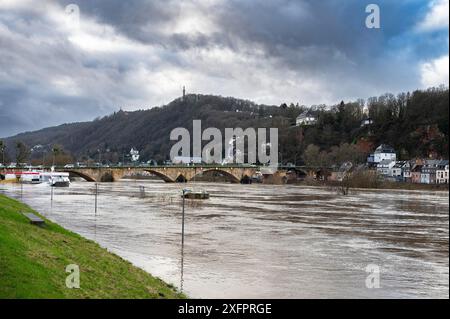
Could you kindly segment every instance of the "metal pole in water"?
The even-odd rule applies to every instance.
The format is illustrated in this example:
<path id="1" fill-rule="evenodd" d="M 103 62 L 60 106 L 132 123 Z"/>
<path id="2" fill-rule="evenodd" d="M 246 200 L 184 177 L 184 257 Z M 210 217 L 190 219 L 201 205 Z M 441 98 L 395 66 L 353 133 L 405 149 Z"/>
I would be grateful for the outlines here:
<path id="1" fill-rule="evenodd" d="M 98 183 L 95 183 L 95 214 L 97 214 L 97 207 L 98 199 L 97 201 L 98 193 Z"/>
<path id="2" fill-rule="evenodd" d="M 184 240 L 185 218 L 185 190 L 183 190 L 182 203 L 182 250 L 184 246 Z"/>
<path id="3" fill-rule="evenodd" d="M 184 280 L 184 236 L 185 212 L 185 197 L 186 191 L 187 190 L 183 189 L 182 194 L 182 236 L 181 255 L 181 271 L 180 286 L 181 292 L 183 292 Z"/>
<path id="4" fill-rule="evenodd" d="M 182 247 L 181 252 L 181 264 L 180 281 L 180 288 L 181 292 L 183 292 L 184 284 L 184 247 Z"/>

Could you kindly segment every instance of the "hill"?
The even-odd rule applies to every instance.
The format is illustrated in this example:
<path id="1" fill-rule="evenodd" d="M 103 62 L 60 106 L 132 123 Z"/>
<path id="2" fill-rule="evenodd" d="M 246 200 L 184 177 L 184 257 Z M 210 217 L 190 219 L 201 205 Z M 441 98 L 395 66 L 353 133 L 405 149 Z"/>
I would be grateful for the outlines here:
<path id="1" fill-rule="evenodd" d="M 100 161 L 121 162 L 133 146 L 141 151 L 141 159 L 146 161 L 151 159 L 161 162 L 169 158 L 170 149 L 173 144 L 169 139 L 170 131 L 177 127 L 184 127 L 191 131 L 193 119 L 202 120 L 203 129 L 210 127 L 216 127 L 223 131 L 224 127 L 279 127 L 280 160 L 285 163 L 289 162 L 301 164 L 308 160 L 308 150 L 312 145 L 317 146 L 318 156 L 327 157 L 322 160 L 342 162 L 347 157 L 361 161 L 379 143 L 391 144 L 398 152 L 400 158 L 429 157 L 448 157 L 448 117 L 449 93 L 448 88 L 442 87 L 396 95 L 388 94 L 368 99 L 367 103 L 361 100 L 329 106 L 323 105 L 308 108 L 294 104 L 277 106 L 258 105 L 250 101 L 207 95 L 187 95 L 185 99 L 180 98 L 163 107 L 129 112 L 121 111 L 90 122 L 66 124 L 37 131 L 24 133 L 5 139 L 9 157 L 14 159 L 16 144 L 19 140 L 30 147 L 42 144 L 42 148 L 35 148 L 32 157 L 37 160 L 49 152 L 55 144 L 60 146 L 79 161 Z M 310 108 L 317 118 L 317 124 L 310 126 L 295 127 L 296 116 Z M 363 110 L 366 104 L 373 124 L 361 127 L 361 121 L 367 117 Z M 357 156 L 349 154 L 357 152 Z M 313 152 L 309 157 L 315 157 Z"/>

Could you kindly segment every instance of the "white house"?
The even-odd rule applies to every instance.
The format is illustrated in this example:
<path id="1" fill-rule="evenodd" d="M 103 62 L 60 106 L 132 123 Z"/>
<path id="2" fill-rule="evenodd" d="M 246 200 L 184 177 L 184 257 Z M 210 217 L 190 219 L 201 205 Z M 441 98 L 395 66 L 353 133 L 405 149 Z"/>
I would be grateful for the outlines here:
<path id="1" fill-rule="evenodd" d="M 361 127 L 369 126 L 373 124 L 373 120 L 370 118 L 366 118 L 362 120 L 361 123 Z"/>
<path id="2" fill-rule="evenodd" d="M 402 169 L 402 173 L 403 181 L 407 182 L 411 181 L 412 177 L 412 170 L 413 166 L 414 166 L 412 162 L 408 161 L 407 161 L 403 167 Z"/>
<path id="3" fill-rule="evenodd" d="M 396 162 L 392 160 L 384 159 L 386 160 L 383 160 L 377 164 L 377 173 L 384 176 L 392 176 L 392 168 L 395 166 Z"/>
<path id="4" fill-rule="evenodd" d="M 423 184 L 431 184 L 431 174 L 423 172 L 422 171 L 420 178 L 420 183 Z"/>
<path id="5" fill-rule="evenodd" d="M 133 162 L 137 162 L 139 159 L 140 158 L 139 151 L 133 148 L 130 151 L 130 155 L 132 163 Z"/>
<path id="6" fill-rule="evenodd" d="M 421 178 L 420 182 L 423 184 L 434 184 L 436 183 L 437 171 L 440 161 L 436 160 L 426 160 L 424 165 L 423 165 L 421 174 Z"/>
<path id="7" fill-rule="evenodd" d="M 309 111 L 305 111 L 297 117 L 296 121 L 296 125 L 299 126 L 306 126 L 315 125 L 317 122 L 317 117 L 314 115 Z"/>
<path id="8" fill-rule="evenodd" d="M 396 159 L 396 153 L 394 149 L 390 146 L 385 144 L 381 144 L 369 158 L 373 157 L 373 163 L 377 164 L 380 163 L 385 160 L 394 161 L 395 163 Z"/>
<path id="9" fill-rule="evenodd" d="M 392 166 L 391 172 L 389 175 L 399 180 L 403 179 L 403 174 L 404 168 L 407 163 L 406 161 L 397 161 L 393 167 Z"/>
<path id="10" fill-rule="evenodd" d="M 439 184 L 448 184 L 449 182 L 449 161 L 447 160 L 443 161 L 440 161 L 440 162 L 436 171 L 436 183 Z"/>

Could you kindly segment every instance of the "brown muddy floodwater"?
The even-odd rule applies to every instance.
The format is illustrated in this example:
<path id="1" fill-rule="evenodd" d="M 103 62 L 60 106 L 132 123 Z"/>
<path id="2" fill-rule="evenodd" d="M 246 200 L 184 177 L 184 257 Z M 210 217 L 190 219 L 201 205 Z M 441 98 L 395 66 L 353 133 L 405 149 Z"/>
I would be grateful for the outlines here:
<path id="1" fill-rule="evenodd" d="M 0 185 L 0 192 L 22 200 L 51 220 L 96 242 L 156 276 L 175 285 L 191 297 L 203 298 L 449 298 L 449 199 L 448 192 L 355 190 L 348 196 L 341 196 L 329 189 L 300 186 L 246 185 L 203 183 L 196 183 L 194 187 L 211 192 L 211 200 L 187 204 L 186 209 L 186 233 L 183 260 L 181 252 L 181 190 L 190 184 L 166 184 L 162 182 L 123 180 L 117 183 L 99 184 L 98 211 L 95 216 L 94 183 L 74 182 L 68 189 L 55 189 L 52 205 L 50 187 L 46 185 L 24 185 L 22 193 L 20 185 Z M 368 265 L 380 266 L 380 289 L 367 289 L 366 283 Z M 141 192 L 139 186 L 145 186 L 145 194 Z"/>

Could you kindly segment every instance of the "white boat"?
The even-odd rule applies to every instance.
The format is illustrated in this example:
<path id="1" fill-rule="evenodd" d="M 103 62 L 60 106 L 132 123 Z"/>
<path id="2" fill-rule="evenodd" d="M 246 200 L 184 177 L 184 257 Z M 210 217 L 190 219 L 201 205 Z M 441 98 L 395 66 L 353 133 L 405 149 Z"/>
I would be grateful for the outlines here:
<path id="1" fill-rule="evenodd" d="M 52 179 L 50 181 L 50 185 L 53 187 L 69 187 L 70 185 L 70 180 L 68 176 L 67 177 L 63 176 L 55 176 L 57 177 L 52 177 Z"/>
<path id="2" fill-rule="evenodd" d="M 15 173 L 11 173 L 9 172 L 4 175 L 4 181 L 9 182 L 17 182 L 17 175 Z"/>
<path id="3" fill-rule="evenodd" d="M 70 185 L 69 173 L 61 172 L 44 172 L 40 173 L 40 178 L 41 182 L 45 182 L 49 184 L 50 186 L 55 187 L 69 187 Z"/>
<path id="4" fill-rule="evenodd" d="M 38 184 L 42 183 L 40 179 L 40 172 L 36 171 L 23 171 L 25 172 L 21 172 L 19 181 L 22 183 L 29 184 Z"/>
<path id="5" fill-rule="evenodd" d="M 204 191 L 197 191 L 185 190 L 182 195 L 185 199 L 192 199 L 205 200 L 210 198 L 210 196 L 208 192 Z"/>

